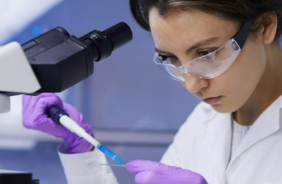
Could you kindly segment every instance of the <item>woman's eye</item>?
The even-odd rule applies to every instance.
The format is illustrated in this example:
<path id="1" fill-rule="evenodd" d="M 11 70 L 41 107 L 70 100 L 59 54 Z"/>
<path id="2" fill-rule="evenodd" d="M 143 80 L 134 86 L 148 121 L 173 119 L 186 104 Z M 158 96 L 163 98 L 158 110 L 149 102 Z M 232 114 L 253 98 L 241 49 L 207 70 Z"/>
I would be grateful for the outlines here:
<path id="1" fill-rule="evenodd" d="M 177 57 L 173 56 L 169 56 L 167 59 L 170 65 L 171 64 L 175 66 L 181 66 L 181 62 L 180 61 Z"/>
<path id="2" fill-rule="evenodd" d="M 169 56 L 168 59 L 170 62 L 177 62 L 178 60 L 178 58 L 174 56 Z"/>
<path id="3" fill-rule="evenodd" d="M 209 50 L 205 51 L 202 51 L 197 53 L 197 57 L 201 57 L 212 53 L 215 51 L 213 50 Z"/>
<path id="4" fill-rule="evenodd" d="M 164 62 L 168 62 L 170 64 L 177 66 L 181 65 L 180 61 L 176 56 L 172 56 L 160 55 L 159 53 L 159 56 L 163 62 L 164 64 Z"/>
<path id="5" fill-rule="evenodd" d="M 164 62 L 168 59 L 168 56 L 163 55 L 159 54 L 159 56 L 158 56 L 161 61 Z"/>

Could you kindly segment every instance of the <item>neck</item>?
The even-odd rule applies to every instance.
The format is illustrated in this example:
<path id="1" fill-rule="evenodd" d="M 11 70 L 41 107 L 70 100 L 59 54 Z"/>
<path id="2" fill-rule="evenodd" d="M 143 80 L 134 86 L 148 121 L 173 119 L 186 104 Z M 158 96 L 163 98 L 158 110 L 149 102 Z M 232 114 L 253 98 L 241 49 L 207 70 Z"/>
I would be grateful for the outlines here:
<path id="1" fill-rule="evenodd" d="M 265 70 L 256 88 L 251 96 L 243 106 L 239 109 L 233 113 L 233 117 L 239 124 L 247 126 L 253 124 L 256 120 L 263 112 L 265 110 L 282 94 L 282 51 L 280 46 L 278 42 L 273 43 L 273 44 L 265 46 L 267 62 L 266 65 Z"/>

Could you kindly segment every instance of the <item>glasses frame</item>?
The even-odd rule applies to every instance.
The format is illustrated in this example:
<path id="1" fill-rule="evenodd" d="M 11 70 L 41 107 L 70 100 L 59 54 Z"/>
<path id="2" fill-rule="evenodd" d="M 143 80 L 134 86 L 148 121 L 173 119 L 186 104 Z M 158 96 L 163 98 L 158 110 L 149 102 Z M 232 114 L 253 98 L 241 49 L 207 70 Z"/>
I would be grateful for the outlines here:
<path id="1" fill-rule="evenodd" d="M 230 40 L 235 40 L 240 48 L 241 49 L 242 49 L 248 37 L 249 28 L 251 23 L 249 20 L 248 22 L 244 23 L 241 27 L 237 32 Z M 168 73 L 170 72 L 161 68 L 164 67 L 167 65 L 172 65 L 170 64 L 165 64 L 157 63 L 154 58 L 154 61 L 161 69 L 162 70 L 173 79 L 177 81 L 184 81 L 174 76 Z M 210 55 L 220 50 L 223 46 L 222 47 L 213 52 L 207 55 Z M 177 67 L 173 65 L 171 66 L 178 68 L 180 68 L 184 65 Z M 200 77 L 196 75 L 192 73 L 194 75 L 197 77 Z M 192 61 L 194 60 L 191 60 L 186 63 Z M 160 54 L 156 53 L 154 54 L 158 54 L 158 55 Z M 204 56 L 203 56 L 201 57 L 206 57 Z M 200 59 L 198 58 L 197 58 L 195 59 Z M 227 43 L 228 44 L 230 41 Z M 165 66 L 160 66 L 163 65 Z"/>

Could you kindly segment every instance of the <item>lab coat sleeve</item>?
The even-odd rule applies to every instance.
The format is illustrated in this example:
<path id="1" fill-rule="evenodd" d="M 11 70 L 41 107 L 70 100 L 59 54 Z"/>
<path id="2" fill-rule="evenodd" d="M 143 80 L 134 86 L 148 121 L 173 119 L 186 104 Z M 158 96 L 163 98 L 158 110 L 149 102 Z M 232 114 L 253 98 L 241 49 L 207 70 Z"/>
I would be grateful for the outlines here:
<path id="1" fill-rule="evenodd" d="M 59 156 L 61 160 L 64 169 L 68 184 L 118 184 L 118 183 L 114 174 L 109 166 L 102 166 L 98 163 L 107 163 L 104 153 L 103 155 L 99 150 L 95 149 L 96 150 L 84 153 L 66 154 L 66 145 L 67 144 L 63 143 L 59 145 L 58 150 Z"/>
<path id="2" fill-rule="evenodd" d="M 193 111 L 189 116 L 185 122 L 180 128 L 173 140 L 173 141 L 163 156 L 160 162 L 164 164 L 172 166 L 181 167 L 183 168 L 183 162 L 184 164 L 183 158 L 187 157 L 186 156 L 185 149 L 190 146 L 186 144 L 189 142 L 189 139 L 191 131 L 195 131 L 200 128 L 199 127 L 199 122 L 203 121 L 212 111 L 212 108 L 208 105 L 202 102 L 197 105 Z"/>

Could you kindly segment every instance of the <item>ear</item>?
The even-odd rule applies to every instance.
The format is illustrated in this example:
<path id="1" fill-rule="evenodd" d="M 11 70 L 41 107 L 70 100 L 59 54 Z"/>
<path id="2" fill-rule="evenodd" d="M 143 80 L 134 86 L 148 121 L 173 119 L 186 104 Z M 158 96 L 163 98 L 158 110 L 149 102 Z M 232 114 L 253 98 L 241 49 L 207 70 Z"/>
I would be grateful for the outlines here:
<path id="1" fill-rule="evenodd" d="M 261 22 L 263 29 L 262 36 L 262 40 L 263 44 L 270 44 L 274 41 L 276 34 L 278 25 L 277 20 L 277 16 L 275 12 L 270 12 L 272 13 L 268 13 L 263 16 L 262 15 Z"/>

